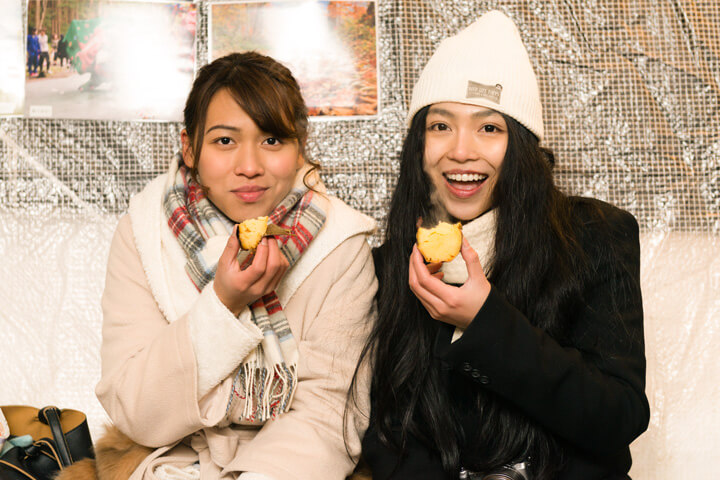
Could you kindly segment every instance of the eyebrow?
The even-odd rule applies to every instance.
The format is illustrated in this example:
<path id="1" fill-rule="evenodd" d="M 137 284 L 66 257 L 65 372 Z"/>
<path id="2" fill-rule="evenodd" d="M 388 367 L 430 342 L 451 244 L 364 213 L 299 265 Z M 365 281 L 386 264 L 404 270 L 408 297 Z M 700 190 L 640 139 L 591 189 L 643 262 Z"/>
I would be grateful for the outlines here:
<path id="1" fill-rule="evenodd" d="M 438 114 L 446 116 L 455 119 L 456 115 L 450 111 L 442 108 L 437 107 L 433 107 L 429 110 L 428 114 Z M 471 116 L 473 118 L 485 118 L 499 113 L 491 109 L 487 109 L 474 112 Z"/>
<path id="2" fill-rule="evenodd" d="M 209 128 L 205 131 L 205 134 L 207 134 L 213 130 L 217 129 L 221 129 L 234 131 L 238 131 L 241 129 L 238 127 L 227 125 L 219 124 L 221 125 L 215 125 Z"/>

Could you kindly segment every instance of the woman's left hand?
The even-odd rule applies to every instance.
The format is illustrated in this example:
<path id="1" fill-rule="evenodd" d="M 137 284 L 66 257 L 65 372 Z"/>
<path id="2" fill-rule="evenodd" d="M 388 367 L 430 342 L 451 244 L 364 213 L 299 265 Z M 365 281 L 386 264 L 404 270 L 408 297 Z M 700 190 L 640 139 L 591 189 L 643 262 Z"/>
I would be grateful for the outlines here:
<path id="1" fill-rule="evenodd" d="M 414 245 L 409 264 L 409 286 L 413 292 L 433 318 L 461 328 L 466 328 L 472 321 L 486 300 L 490 292 L 491 286 L 483 270 L 477 254 L 470 246 L 466 239 L 463 239 L 461 253 L 468 270 L 468 280 L 460 287 L 449 285 L 442 281 L 442 272 L 438 272 L 441 264 L 434 264 L 426 265 L 416 245 Z"/>

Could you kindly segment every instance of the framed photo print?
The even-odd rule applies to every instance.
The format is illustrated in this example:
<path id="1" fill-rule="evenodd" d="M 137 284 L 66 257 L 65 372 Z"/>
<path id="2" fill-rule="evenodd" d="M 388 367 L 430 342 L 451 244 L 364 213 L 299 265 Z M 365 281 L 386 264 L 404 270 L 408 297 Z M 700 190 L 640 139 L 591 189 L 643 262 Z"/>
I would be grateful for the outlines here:
<path id="1" fill-rule="evenodd" d="M 67 118 L 109 120 L 147 120 L 180 121 L 185 100 L 193 79 L 195 60 L 195 38 L 197 6 L 191 2 L 135 1 L 47 0 L 47 2 L 30 2 L 28 6 L 28 31 L 36 35 L 39 52 L 37 66 L 26 74 L 26 115 L 32 117 Z"/>
<path id="2" fill-rule="evenodd" d="M 0 62 L 2 66 L 0 70 L 0 115 L 18 115 L 22 114 L 24 94 L 24 74 L 25 64 L 29 65 L 24 46 L 22 0 L 3 0 L 2 9 L 2 15 L 0 15 Z"/>
<path id="3" fill-rule="evenodd" d="M 316 118 L 365 117 L 378 115 L 379 109 L 376 6 L 374 0 L 319 0 L 313 1 L 240 1 L 213 3 L 209 4 L 209 61 L 232 52 L 254 50 L 272 57 L 286 65 L 293 73 L 300 85 L 311 116 Z"/>

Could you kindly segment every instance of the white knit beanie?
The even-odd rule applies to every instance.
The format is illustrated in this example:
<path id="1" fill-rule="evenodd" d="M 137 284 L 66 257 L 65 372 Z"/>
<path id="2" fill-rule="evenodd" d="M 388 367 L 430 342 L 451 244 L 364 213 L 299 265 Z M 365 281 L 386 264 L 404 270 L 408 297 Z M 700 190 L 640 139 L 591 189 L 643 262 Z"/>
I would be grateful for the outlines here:
<path id="1" fill-rule="evenodd" d="M 538 83 L 526 49 L 515 24 L 500 11 L 490 11 L 456 35 L 443 40 L 426 65 L 414 89 L 407 119 L 408 126 L 417 112 L 425 106 L 441 102 L 454 102 L 476 105 L 496 110 L 513 118 L 530 130 L 542 141 L 544 134 L 544 129 Z"/>

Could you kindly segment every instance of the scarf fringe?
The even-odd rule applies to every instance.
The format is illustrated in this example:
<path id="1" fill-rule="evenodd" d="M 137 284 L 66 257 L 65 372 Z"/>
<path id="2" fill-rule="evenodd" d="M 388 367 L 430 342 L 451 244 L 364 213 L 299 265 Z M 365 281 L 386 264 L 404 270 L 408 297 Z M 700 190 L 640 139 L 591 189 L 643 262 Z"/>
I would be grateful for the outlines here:
<path id="1" fill-rule="evenodd" d="M 242 388 L 242 392 L 235 392 L 236 399 L 244 402 L 239 420 L 242 422 L 259 423 L 275 418 L 279 415 L 288 411 L 297 385 L 297 371 L 294 365 L 287 366 L 284 362 L 274 364 L 270 375 L 267 366 L 259 367 L 257 360 L 240 365 L 234 384 Z"/>

